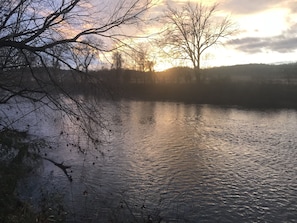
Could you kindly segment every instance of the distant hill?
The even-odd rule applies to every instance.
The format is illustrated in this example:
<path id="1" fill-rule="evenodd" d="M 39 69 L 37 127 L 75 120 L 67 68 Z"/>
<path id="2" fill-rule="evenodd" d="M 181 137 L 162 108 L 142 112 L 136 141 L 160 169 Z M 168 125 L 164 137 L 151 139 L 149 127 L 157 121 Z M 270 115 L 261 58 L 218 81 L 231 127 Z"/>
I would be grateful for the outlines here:
<path id="1" fill-rule="evenodd" d="M 267 82 L 272 83 L 276 82 L 281 83 L 293 82 L 297 84 L 297 63 L 290 64 L 275 65 L 261 64 L 249 64 L 229 66 L 218 67 L 203 69 L 201 71 L 202 76 L 202 80 L 207 81 L 220 81 L 243 82 Z M 158 72 L 162 75 L 173 76 L 194 73 L 193 69 L 185 67 L 178 67 L 169 69 L 163 72 Z"/>

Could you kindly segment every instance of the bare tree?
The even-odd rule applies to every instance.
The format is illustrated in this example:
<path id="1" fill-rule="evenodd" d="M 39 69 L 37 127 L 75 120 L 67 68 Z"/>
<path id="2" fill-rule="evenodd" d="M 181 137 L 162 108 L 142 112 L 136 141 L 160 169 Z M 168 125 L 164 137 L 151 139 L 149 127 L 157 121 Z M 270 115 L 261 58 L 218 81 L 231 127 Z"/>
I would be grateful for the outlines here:
<path id="1" fill-rule="evenodd" d="M 146 61 L 146 69 L 150 72 L 154 72 L 154 70 L 155 62 L 151 60 L 147 60 L 149 61 Z"/>
<path id="2" fill-rule="evenodd" d="M 86 44 L 87 45 L 79 45 L 74 48 L 70 49 L 72 53 L 72 58 L 76 66 L 76 69 L 82 71 L 86 74 L 88 74 L 91 63 L 96 59 L 96 55 L 98 51 L 91 46 Z M 87 40 L 85 41 L 91 44 L 93 44 L 91 43 L 99 40 L 94 39 L 96 40 Z M 88 75 L 83 75 L 86 76 Z"/>
<path id="3" fill-rule="evenodd" d="M 142 47 L 144 46 L 139 45 L 139 46 L 136 51 L 135 56 L 135 60 L 137 67 L 138 70 L 144 72 L 146 71 L 146 67 L 147 55 L 148 54 L 146 49 L 144 48 Z"/>
<path id="4" fill-rule="evenodd" d="M 111 47 L 123 37 L 127 37 L 120 28 L 137 24 L 141 21 L 140 17 L 152 6 L 152 0 L 117 0 L 115 5 L 102 5 L 102 1 L 97 7 L 90 5 L 89 1 L 79 0 L 59 0 L 51 1 L 29 0 L 0 0 L 0 106 L 15 106 L 18 111 L 23 110 L 18 104 L 20 99 L 32 107 L 32 113 L 39 107 L 44 106 L 54 111 L 58 110 L 64 114 L 65 119 L 72 121 L 94 142 L 98 141 L 92 128 L 105 128 L 101 115 L 95 103 L 89 103 L 76 96 L 71 90 L 76 90 L 77 84 L 72 82 L 76 78 L 68 78 L 71 88 L 65 86 L 62 78 L 56 77 L 71 71 L 73 75 L 78 76 L 87 71 L 95 54 L 113 51 Z M 5 130 L 11 128 L 15 122 L 10 120 L 9 111 L 0 108 L 0 135 L 5 134 Z M 93 79 L 86 83 L 92 85 L 87 90 L 91 89 L 104 88 L 99 78 L 97 79 L 90 75 Z M 24 115 L 31 113 L 26 112 L 20 115 L 20 119 L 24 119 Z"/>
<path id="5" fill-rule="evenodd" d="M 167 49 L 168 54 L 178 59 L 186 60 L 190 60 L 197 76 L 197 80 L 200 80 L 200 73 L 201 55 L 209 48 L 216 44 L 220 44 L 222 39 L 233 34 L 235 30 L 233 24 L 228 16 L 224 17 L 217 16 L 218 4 L 214 4 L 211 6 L 207 6 L 202 3 L 192 3 L 188 2 L 179 9 L 174 9 L 168 5 L 165 20 L 168 25 L 167 29 L 164 33 L 164 39 L 162 42 L 162 47 Z"/>
<path id="6" fill-rule="evenodd" d="M 154 70 L 154 66 L 155 64 L 152 59 L 151 61 L 150 54 L 150 50 L 149 45 L 148 45 L 144 43 L 140 43 L 136 44 L 135 48 L 131 49 L 132 51 L 130 56 L 132 59 L 136 70 L 143 72 L 151 72 Z"/>
<path id="7" fill-rule="evenodd" d="M 123 37 L 127 37 L 121 28 L 137 24 L 141 21 L 140 17 L 150 8 L 152 0 L 119 0 L 109 1 L 59 0 L 0 0 L 0 171 L 0 211 L 0 222 L 24 221 L 23 215 L 15 215 L 21 206 L 15 197 L 15 190 L 22 173 L 27 172 L 23 164 L 29 165 L 38 159 L 47 160 L 62 170 L 71 182 L 72 179 L 68 171 L 71 166 L 52 160 L 46 152 L 60 145 L 56 137 L 43 138 L 42 133 L 31 131 L 31 133 L 37 134 L 38 140 L 32 139 L 27 132 L 32 126 L 32 114 L 42 117 L 33 124 L 42 125 L 41 121 L 49 115 L 48 121 L 55 123 L 57 118 L 60 125 L 65 124 L 57 135 L 83 153 L 90 146 L 95 149 L 109 132 L 106 128 L 101 109 L 96 101 L 97 97 L 86 100 L 86 96 L 80 93 L 79 98 L 74 90 L 92 90 L 100 93 L 105 86 L 100 79 L 89 75 L 82 89 L 77 80 L 81 80 L 81 75 L 85 77 L 90 65 L 96 54 L 112 51 L 112 46 Z M 86 143 L 80 141 L 80 133 L 86 134 Z M 25 218 L 29 222 L 39 221 L 36 214 L 32 219 Z M 96 8 L 87 2 L 99 3 Z M 65 84 L 64 74 L 69 75 Z M 55 220 L 50 217 L 43 221 Z M 71 136 L 77 135 L 77 141 Z M 77 128 L 69 128 L 68 124 Z"/>
<path id="8" fill-rule="evenodd" d="M 118 71 L 122 69 L 123 61 L 122 55 L 119 51 L 115 51 L 112 55 L 112 59 L 113 63 L 112 64 L 112 68 L 117 70 Z"/>
<path id="9" fill-rule="evenodd" d="M 65 104 L 56 99 L 52 91 L 53 89 L 63 94 L 75 102 L 79 108 L 82 108 L 77 101 L 66 92 L 55 80 L 54 75 L 49 68 L 52 67 L 76 70 L 81 70 L 86 71 L 93 57 L 93 51 L 102 52 L 113 50 L 107 46 L 116 44 L 107 44 L 110 42 L 119 41 L 124 33 L 118 28 L 133 25 L 138 23 L 141 16 L 151 5 L 151 0 L 134 0 L 130 1 L 122 0 L 118 0 L 117 4 L 107 10 L 102 9 L 95 11 L 93 7 L 87 1 L 79 0 L 62 0 L 50 1 L 28 0 L 0 0 L 0 67 L 0 104 L 6 103 L 16 97 L 23 97 L 34 102 L 37 101 L 42 102 L 45 98 L 50 101 L 59 108 L 67 112 L 69 109 L 65 108 Z M 7 78 L 8 72 L 19 71 L 20 68 L 26 68 L 26 72 L 31 74 L 30 78 L 36 84 L 24 86 L 22 82 L 21 77 L 17 82 L 18 75 L 14 75 L 13 78 Z M 80 49 L 80 58 L 84 58 L 83 66 L 77 66 L 73 59 L 73 51 Z M 46 82 L 35 69 L 37 67 L 43 67 L 46 73 Z M 88 39 L 96 40 L 98 41 L 87 41 Z"/>

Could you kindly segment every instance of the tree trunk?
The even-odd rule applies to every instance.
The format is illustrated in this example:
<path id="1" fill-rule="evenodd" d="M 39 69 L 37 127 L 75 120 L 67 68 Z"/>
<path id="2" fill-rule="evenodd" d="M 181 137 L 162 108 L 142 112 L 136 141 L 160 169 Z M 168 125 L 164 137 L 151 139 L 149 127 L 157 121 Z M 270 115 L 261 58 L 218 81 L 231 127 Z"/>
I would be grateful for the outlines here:
<path id="1" fill-rule="evenodd" d="M 197 60 L 195 61 L 193 61 L 194 67 L 194 72 L 197 84 L 198 83 L 201 81 L 201 77 L 200 73 L 201 75 L 200 68 L 200 55 L 202 54 L 198 53 L 197 58 Z"/>
<path id="2" fill-rule="evenodd" d="M 201 75 L 200 68 L 198 67 L 194 67 L 194 72 L 196 80 L 197 84 L 198 83 L 201 81 L 201 77 L 200 73 Z"/>

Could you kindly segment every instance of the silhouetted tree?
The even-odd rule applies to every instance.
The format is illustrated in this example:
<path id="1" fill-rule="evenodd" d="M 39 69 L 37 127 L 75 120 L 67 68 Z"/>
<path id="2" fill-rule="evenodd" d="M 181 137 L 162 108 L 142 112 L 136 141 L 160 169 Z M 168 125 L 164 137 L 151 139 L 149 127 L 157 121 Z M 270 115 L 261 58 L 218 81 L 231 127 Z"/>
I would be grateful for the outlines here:
<path id="1" fill-rule="evenodd" d="M 71 53 L 71 59 L 75 64 L 75 69 L 82 71 L 84 73 L 82 78 L 83 82 L 87 78 L 89 71 L 89 69 L 93 61 L 97 59 L 97 56 L 98 50 L 91 45 L 97 42 L 96 41 L 100 43 L 97 43 L 97 46 L 103 45 L 99 40 L 93 38 L 93 39 L 88 38 L 83 41 L 87 44 L 81 45 L 79 45 L 74 48 L 72 48 L 70 49 Z"/>
<path id="2" fill-rule="evenodd" d="M 65 69 L 63 73 L 69 74 L 71 69 L 73 76 L 85 75 L 96 53 L 110 52 L 112 48 L 107 47 L 115 44 L 124 36 L 122 27 L 139 24 L 141 15 L 150 8 L 153 0 L 117 0 L 117 4 L 111 4 L 107 9 L 101 1 L 96 7 L 90 4 L 97 1 L 72 0 L 57 0 L 51 1 L 29 0 L 0 0 L 0 105 L 7 109 L 4 104 L 9 103 L 10 107 L 15 106 L 19 113 L 23 108 L 18 103 L 20 99 L 32 110 L 23 114 L 16 120 L 10 121 L 16 118 L 4 109 L 0 108 L 0 139 L 7 129 L 12 128 L 11 124 L 23 119 L 26 115 L 37 110 L 40 106 L 46 106 L 53 111 L 59 110 L 67 120 L 73 121 L 92 141 L 96 142 L 93 128 L 105 128 L 98 106 L 94 103 L 88 103 L 72 92 L 79 90 L 79 83 L 72 82 L 76 79 L 67 77 L 71 86 L 66 87 L 62 80 L 56 77 L 62 74 L 61 69 Z M 90 75 L 91 79 L 87 83 L 98 88 L 104 88 L 100 79 Z M 0 150 L 5 142 L 0 140 Z M 19 155 L 25 153 L 19 149 Z M 102 7 L 106 10 L 98 9 Z M 91 90 L 85 88 L 82 90 Z"/>
<path id="3" fill-rule="evenodd" d="M 150 58 L 149 48 L 143 43 L 138 43 L 132 51 L 131 56 L 136 66 L 136 70 L 143 72 L 153 71 L 154 70 L 154 66 L 155 64 Z"/>
<path id="4" fill-rule="evenodd" d="M 113 61 L 112 66 L 113 69 L 120 70 L 122 69 L 123 61 L 122 54 L 119 52 L 117 51 L 113 53 L 112 58 Z"/>
<path id="5" fill-rule="evenodd" d="M 135 54 L 135 60 L 137 68 L 137 70 L 144 72 L 146 69 L 147 53 L 147 51 L 142 47 L 144 46 L 139 45 L 136 50 L 134 56 Z"/>
<path id="6" fill-rule="evenodd" d="M 22 97 L 30 99 L 34 102 L 44 99 L 49 100 L 60 109 L 65 111 L 69 111 L 59 99 L 55 98 L 56 94 L 52 94 L 53 89 L 57 92 L 61 93 L 75 102 L 80 109 L 79 102 L 69 95 L 63 87 L 58 85 L 50 68 L 51 67 L 69 69 L 80 71 L 87 71 L 95 52 L 103 52 L 111 50 L 106 47 L 107 45 L 103 44 L 104 40 L 111 41 L 118 41 L 123 35 L 122 31 L 117 33 L 118 27 L 129 26 L 138 23 L 140 17 L 151 5 L 151 0 L 133 0 L 131 1 L 119 0 L 112 9 L 112 5 L 103 15 L 103 10 L 94 11 L 95 7 L 91 6 L 88 2 L 81 0 L 60 0 L 50 1 L 28 0 L 0 0 L 0 87 L 1 93 L 0 104 L 6 103 L 15 97 Z M 19 69 L 20 68 L 26 68 L 27 73 L 31 73 L 31 78 L 35 83 L 35 85 L 24 86 L 20 81 L 15 81 L 16 76 L 12 79 L 7 77 L 7 71 Z M 43 67 L 47 74 L 46 81 L 42 79 L 40 72 L 35 72 L 35 67 Z M 79 71 L 77 75 L 82 74 Z M 75 62 L 79 61 L 79 65 Z"/>
<path id="7" fill-rule="evenodd" d="M 150 72 L 154 72 L 154 70 L 155 62 L 150 60 L 146 61 L 146 69 Z"/>
<path id="8" fill-rule="evenodd" d="M 214 4 L 211 6 L 207 6 L 202 3 L 192 3 L 188 2 L 181 7 L 176 9 L 168 5 L 165 17 L 165 21 L 168 25 L 167 29 L 164 33 L 164 39 L 161 43 L 162 47 L 167 49 L 169 55 L 178 59 L 186 59 L 191 61 L 192 65 L 196 72 L 197 76 L 197 80 L 200 80 L 200 73 L 201 55 L 209 48 L 216 44 L 221 43 L 221 39 L 229 36 L 233 34 L 235 30 L 232 21 L 227 17 L 221 17 L 216 14 L 218 8 L 218 4 Z"/>

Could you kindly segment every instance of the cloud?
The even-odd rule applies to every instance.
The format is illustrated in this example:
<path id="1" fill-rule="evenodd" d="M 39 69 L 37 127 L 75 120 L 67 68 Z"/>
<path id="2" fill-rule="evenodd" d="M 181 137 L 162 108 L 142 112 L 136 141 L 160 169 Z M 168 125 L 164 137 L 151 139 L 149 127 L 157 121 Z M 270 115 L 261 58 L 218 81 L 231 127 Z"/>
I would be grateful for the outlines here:
<path id="1" fill-rule="evenodd" d="M 254 53 L 261 52 L 264 46 L 265 47 L 267 45 L 266 41 L 263 39 L 255 37 L 245 37 L 247 38 L 235 39 L 231 40 L 226 43 L 229 45 L 234 45 L 237 50 L 242 51 L 248 53 Z"/>
<path id="2" fill-rule="evenodd" d="M 238 50 L 248 53 L 253 53 L 269 51 L 277 52 L 282 53 L 294 52 L 297 48 L 297 24 L 294 24 L 286 30 L 281 34 L 276 36 L 268 37 L 247 37 L 234 39 L 227 42 L 227 44 L 233 46 Z"/>
<path id="3" fill-rule="evenodd" d="M 291 11 L 293 12 L 297 12 L 297 5 L 295 0 L 281 0 L 283 1 L 275 0 L 259 0 L 255 1 L 247 0 L 226 0 L 222 5 L 223 9 L 230 12 L 234 14 L 251 14 L 256 13 L 270 9 L 275 8 L 287 8 Z"/>
<path id="4" fill-rule="evenodd" d="M 270 50 L 282 53 L 292 52 L 296 50 L 297 50 L 297 37 L 290 37 L 292 38 L 282 39 L 281 39 L 275 42 L 273 42 L 270 48 Z"/>
<path id="5" fill-rule="evenodd" d="M 289 3 L 288 6 L 290 9 L 292 13 L 297 13 L 297 2 L 295 1 L 293 1 Z"/>

